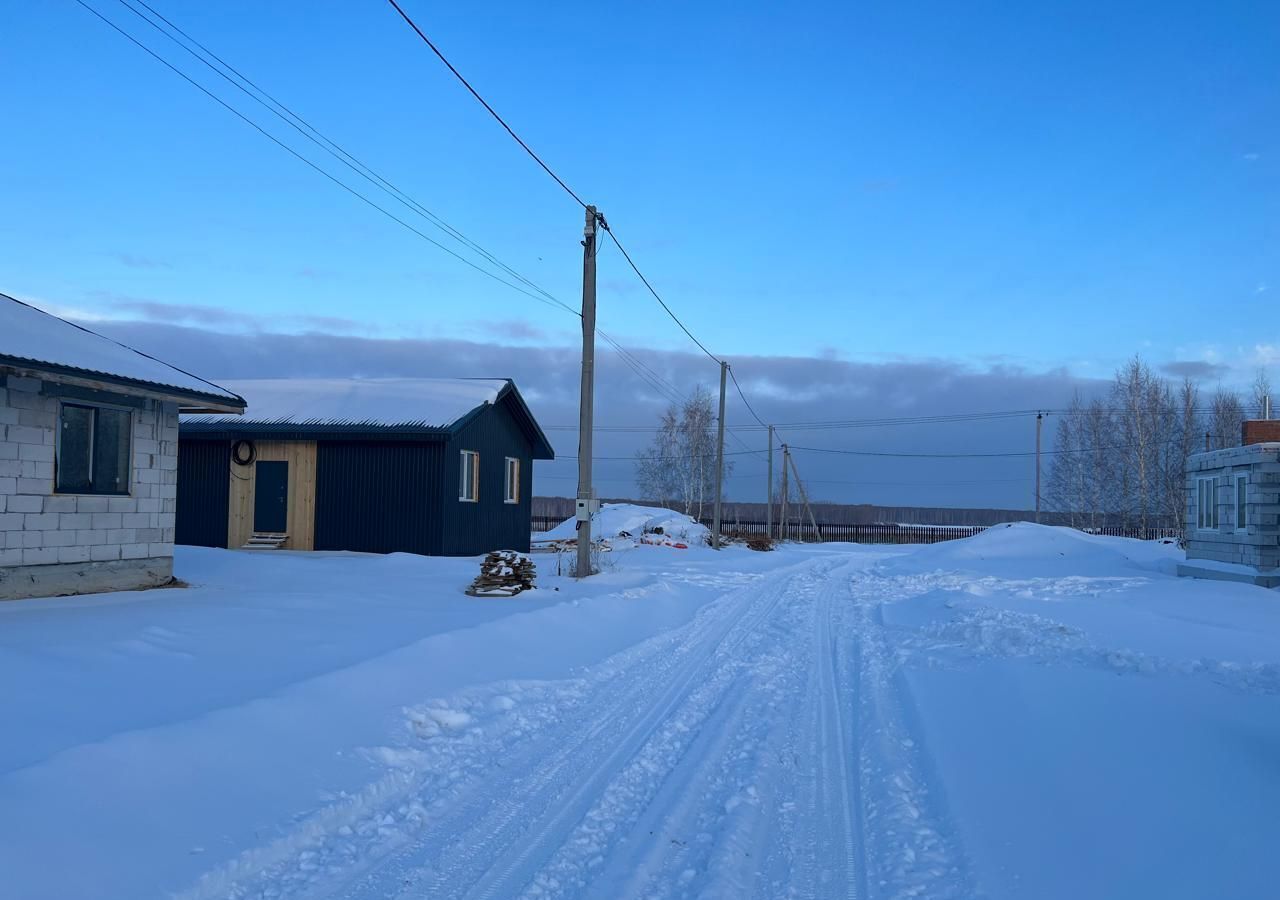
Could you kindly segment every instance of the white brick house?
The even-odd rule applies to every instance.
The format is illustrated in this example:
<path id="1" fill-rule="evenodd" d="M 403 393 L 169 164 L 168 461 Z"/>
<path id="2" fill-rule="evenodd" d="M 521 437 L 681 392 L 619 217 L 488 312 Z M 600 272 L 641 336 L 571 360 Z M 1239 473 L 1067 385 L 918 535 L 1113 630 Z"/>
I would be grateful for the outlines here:
<path id="1" fill-rule="evenodd" d="M 171 581 L 176 504 L 179 411 L 242 412 L 245 401 L 230 391 L 0 293 L 0 600 L 156 586 Z"/>

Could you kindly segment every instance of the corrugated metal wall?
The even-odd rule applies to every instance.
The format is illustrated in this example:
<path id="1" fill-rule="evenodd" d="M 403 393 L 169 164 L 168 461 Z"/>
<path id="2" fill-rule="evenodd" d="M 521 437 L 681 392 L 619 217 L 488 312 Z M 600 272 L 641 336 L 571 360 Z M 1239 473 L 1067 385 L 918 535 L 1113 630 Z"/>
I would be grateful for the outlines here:
<path id="1" fill-rule="evenodd" d="M 443 444 L 400 442 L 344 442 L 320 441 L 317 448 L 317 461 L 314 546 L 316 550 L 346 550 L 370 552 L 408 552 L 433 555 L 441 554 L 442 534 L 439 494 L 444 477 L 441 468 Z"/>
<path id="2" fill-rule="evenodd" d="M 179 441 L 176 528 L 176 544 L 226 548 L 228 535 L 228 519 L 230 443 L 226 441 L 192 441 L 184 439 Z"/>
<path id="3" fill-rule="evenodd" d="M 447 443 L 444 466 L 443 518 L 447 524 L 442 551 L 444 555 L 475 555 L 498 549 L 509 549 L 528 552 L 530 541 L 532 488 L 532 449 L 527 438 L 503 404 L 485 409 Z M 479 503 L 459 502 L 460 453 L 463 449 L 479 451 L 480 455 L 480 484 Z M 504 460 L 509 456 L 520 459 L 521 479 L 519 504 L 504 504 L 505 469 Z"/>

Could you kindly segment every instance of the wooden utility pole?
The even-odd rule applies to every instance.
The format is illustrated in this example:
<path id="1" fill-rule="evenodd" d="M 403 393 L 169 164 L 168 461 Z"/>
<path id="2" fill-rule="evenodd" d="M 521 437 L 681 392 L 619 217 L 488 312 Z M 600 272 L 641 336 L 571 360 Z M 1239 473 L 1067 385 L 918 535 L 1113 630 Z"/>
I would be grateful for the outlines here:
<path id="1" fill-rule="evenodd" d="M 1043 412 L 1038 412 L 1036 418 L 1036 441 L 1035 474 L 1035 521 L 1038 525 L 1041 521 L 1041 456 Z"/>
<path id="2" fill-rule="evenodd" d="M 773 479 L 773 427 L 771 424 L 768 428 L 768 462 L 766 508 L 766 535 L 771 541 L 773 534 L 773 501 L 772 497 Z"/>
<path id="3" fill-rule="evenodd" d="M 590 575 L 592 493 L 594 358 L 594 339 L 596 324 L 596 246 L 598 212 L 595 206 L 587 206 L 583 243 L 584 251 L 582 305 L 582 349 L 578 463 L 577 518 L 577 558 L 576 575 L 580 578 Z"/>
<path id="4" fill-rule="evenodd" d="M 794 462 L 794 458 L 788 454 L 788 458 L 796 483 L 798 489 L 810 522 L 815 532 L 815 537 L 818 541 L 822 540 L 821 533 L 818 527 L 804 486 Z"/>
<path id="5" fill-rule="evenodd" d="M 788 517 L 788 496 L 789 492 L 788 475 L 788 467 L 789 451 L 785 442 L 782 446 L 783 455 L 780 512 L 779 540 L 783 541 L 787 540 Z"/>
<path id="6" fill-rule="evenodd" d="M 714 524 L 713 537 L 713 546 L 716 550 L 721 548 L 721 520 L 724 465 L 724 445 L 725 423 L 726 387 L 728 364 L 722 359 L 721 363 L 717 447 L 715 482 Z"/>

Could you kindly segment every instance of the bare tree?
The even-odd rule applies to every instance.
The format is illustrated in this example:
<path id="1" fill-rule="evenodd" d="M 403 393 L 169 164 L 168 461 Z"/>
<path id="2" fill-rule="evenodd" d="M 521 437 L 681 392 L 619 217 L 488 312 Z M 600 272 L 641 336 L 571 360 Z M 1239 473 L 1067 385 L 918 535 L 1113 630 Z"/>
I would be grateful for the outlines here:
<path id="1" fill-rule="evenodd" d="M 1096 396 L 1087 405 L 1078 393 L 1058 423 L 1048 478 L 1049 508 L 1065 515 L 1070 523 L 1084 528 L 1119 523 L 1148 528 L 1157 524 L 1174 525 L 1181 523 L 1185 507 L 1185 472 L 1187 456 L 1199 450 L 1204 422 L 1199 412 L 1199 390 L 1193 381 L 1185 380 L 1175 389 L 1137 356 L 1117 371 L 1106 403 Z"/>
<path id="2" fill-rule="evenodd" d="M 639 452 L 636 461 L 636 479 L 638 488 L 646 497 L 680 507 L 685 514 L 700 518 L 714 500 L 716 451 L 715 414 L 711 394 L 700 385 L 681 405 L 672 404 L 663 415 L 658 432 L 650 446 Z M 732 462 L 725 460 L 725 478 L 732 472 Z"/>
<path id="3" fill-rule="evenodd" d="M 1238 393 L 1219 386 L 1212 397 L 1208 426 L 1211 449 L 1220 449 L 1238 446 L 1241 439 L 1241 424 L 1246 417 L 1242 401 Z"/>
<path id="4" fill-rule="evenodd" d="M 1265 368 L 1260 366 L 1257 370 L 1252 387 L 1253 403 L 1250 413 L 1256 418 L 1263 418 L 1272 395 L 1272 390 L 1268 374 Z"/>

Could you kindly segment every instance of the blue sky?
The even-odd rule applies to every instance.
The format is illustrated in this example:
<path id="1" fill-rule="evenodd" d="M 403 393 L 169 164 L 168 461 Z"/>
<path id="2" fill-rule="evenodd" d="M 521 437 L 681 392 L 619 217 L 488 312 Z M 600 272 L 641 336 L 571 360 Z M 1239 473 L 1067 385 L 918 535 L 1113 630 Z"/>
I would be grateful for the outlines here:
<path id="1" fill-rule="evenodd" d="M 596 202 L 666 297 L 712 350 L 729 358 L 810 357 L 862 362 L 942 361 L 982 373 L 993 367 L 1101 378 L 1136 351 L 1158 365 L 1197 363 L 1210 378 L 1241 383 L 1280 353 L 1268 313 L 1280 289 L 1280 6 L 1272 3 L 678 4 L 578 7 L 567 4 L 438 5 L 412 0 L 405 7 L 517 130 L 588 200 Z M 379 215 L 298 163 L 69 0 L 9 5 L 0 14 L 7 41 L 0 182 L 8 213 L 0 223 L 0 290 L 88 317 L 152 320 L 204 327 L 563 347 L 574 341 L 576 320 L 492 283 Z M 384 3 L 153 2 L 163 12 L 447 221 L 573 306 L 579 297 L 581 212 L 500 130 Z M 600 254 L 600 325 L 640 353 L 687 350 L 689 344 L 640 287 L 613 248 Z M 277 134 L 345 178 L 351 177 L 112 0 L 86 0 Z"/>

